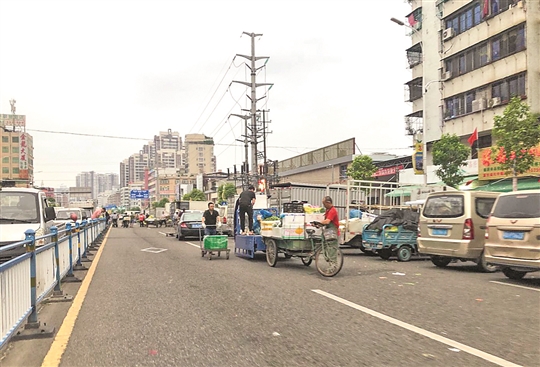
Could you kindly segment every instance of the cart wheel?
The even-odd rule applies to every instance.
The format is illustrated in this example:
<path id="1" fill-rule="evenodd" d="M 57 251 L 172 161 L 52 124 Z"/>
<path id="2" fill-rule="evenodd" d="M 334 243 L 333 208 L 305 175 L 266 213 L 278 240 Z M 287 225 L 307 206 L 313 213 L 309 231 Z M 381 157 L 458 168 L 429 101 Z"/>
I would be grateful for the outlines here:
<path id="1" fill-rule="evenodd" d="M 326 277 L 330 277 L 334 276 L 339 273 L 343 265 L 343 254 L 341 250 L 338 245 L 329 245 L 327 244 L 324 248 L 324 252 L 322 247 L 317 250 L 315 254 L 315 262 L 318 272 L 322 275 Z"/>
<path id="2" fill-rule="evenodd" d="M 378 250 L 378 254 L 382 259 L 387 260 L 392 256 L 392 251 L 389 249 L 383 249 L 379 251 Z"/>
<path id="3" fill-rule="evenodd" d="M 220 257 L 221 251 L 218 251 L 218 257 Z"/>
<path id="4" fill-rule="evenodd" d="M 278 259 L 278 251 L 276 243 L 273 239 L 270 239 L 266 241 L 266 257 L 268 265 L 274 268 L 276 264 Z"/>
<path id="5" fill-rule="evenodd" d="M 226 258 L 228 261 L 229 257 L 229 252 L 227 252 L 226 254 Z"/>
<path id="6" fill-rule="evenodd" d="M 210 251 L 208 251 L 208 260 L 212 260 L 212 252 Z"/>
<path id="7" fill-rule="evenodd" d="M 301 257 L 301 259 L 302 263 L 306 266 L 310 266 L 312 262 L 312 257 L 310 256 L 306 257 Z"/>
<path id="8" fill-rule="evenodd" d="M 402 245 L 397 251 L 397 255 L 398 261 L 400 261 L 404 262 L 409 261 L 412 255 L 412 251 L 411 247 L 407 245 Z"/>
<path id="9" fill-rule="evenodd" d="M 205 255 L 205 251 L 203 250 L 201 252 L 203 258 Z"/>

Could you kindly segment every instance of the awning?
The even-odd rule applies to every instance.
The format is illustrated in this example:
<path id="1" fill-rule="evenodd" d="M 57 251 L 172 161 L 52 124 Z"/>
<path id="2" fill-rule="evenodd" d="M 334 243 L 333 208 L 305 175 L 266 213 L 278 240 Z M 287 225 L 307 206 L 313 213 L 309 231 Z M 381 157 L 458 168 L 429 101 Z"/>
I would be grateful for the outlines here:
<path id="1" fill-rule="evenodd" d="M 480 185 L 472 190 L 479 191 L 507 192 L 512 192 L 512 178 L 508 178 L 506 179 L 482 185 Z M 518 190 L 525 190 L 540 189 L 540 178 L 536 177 L 531 178 L 519 178 L 517 186 Z"/>

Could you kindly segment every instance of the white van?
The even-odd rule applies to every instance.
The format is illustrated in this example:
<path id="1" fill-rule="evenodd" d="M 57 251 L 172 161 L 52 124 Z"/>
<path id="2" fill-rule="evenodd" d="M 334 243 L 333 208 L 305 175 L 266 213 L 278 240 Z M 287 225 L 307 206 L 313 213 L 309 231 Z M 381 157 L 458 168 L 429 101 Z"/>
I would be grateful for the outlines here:
<path id="1" fill-rule="evenodd" d="M 31 229 L 35 231 L 36 238 L 50 233 L 50 229 L 54 224 L 54 220 L 56 217 L 54 207 L 49 206 L 44 191 L 31 188 L 22 188 L 11 187 L 0 189 L 0 248 L 7 245 L 24 240 L 26 230 Z M 25 252 L 25 248 L 21 247 L 14 250 L 10 250 L 5 252 L 0 252 L 0 257 L 5 258 L 19 255 Z M 36 246 L 41 246 L 48 242 L 43 239 L 36 242 Z"/>

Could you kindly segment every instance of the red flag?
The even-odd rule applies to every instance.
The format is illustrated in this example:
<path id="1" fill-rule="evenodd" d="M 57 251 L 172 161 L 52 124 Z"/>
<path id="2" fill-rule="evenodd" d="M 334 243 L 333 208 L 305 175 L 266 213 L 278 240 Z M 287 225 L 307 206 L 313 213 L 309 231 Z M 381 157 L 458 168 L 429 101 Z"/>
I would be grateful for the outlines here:
<path id="1" fill-rule="evenodd" d="M 490 1 L 489 0 L 485 0 L 483 5 L 482 16 L 484 19 L 489 13 L 489 5 Z"/>
<path id="2" fill-rule="evenodd" d="M 468 142 L 472 148 L 473 143 L 478 140 L 478 135 L 477 128 L 475 128 L 474 132 L 472 134 L 468 139 Z"/>

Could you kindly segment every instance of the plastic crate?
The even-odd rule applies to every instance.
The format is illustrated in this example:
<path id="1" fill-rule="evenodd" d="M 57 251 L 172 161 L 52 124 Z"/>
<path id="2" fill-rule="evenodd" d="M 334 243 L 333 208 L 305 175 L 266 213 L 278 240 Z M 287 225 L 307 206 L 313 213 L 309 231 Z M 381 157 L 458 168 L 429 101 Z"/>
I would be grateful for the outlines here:
<path id="1" fill-rule="evenodd" d="M 284 203 L 283 206 L 283 213 L 304 213 L 304 210 L 303 203 L 293 202 L 291 203 Z"/>
<path id="2" fill-rule="evenodd" d="M 227 249 L 228 247 L 228 236 L 224 235 L 213 235 L 209 236 L 205 236 L 203 241 L 203 245 L 205 250 L 220 250 Z"/>

